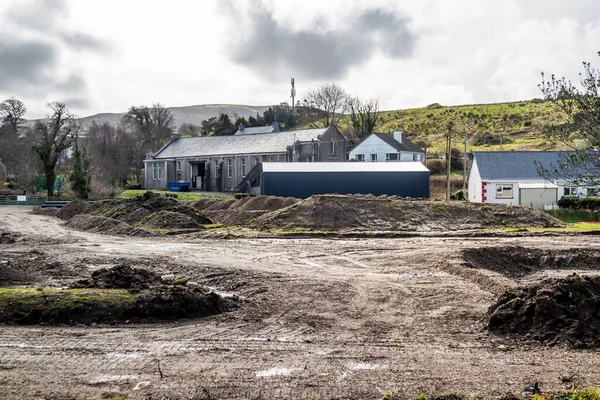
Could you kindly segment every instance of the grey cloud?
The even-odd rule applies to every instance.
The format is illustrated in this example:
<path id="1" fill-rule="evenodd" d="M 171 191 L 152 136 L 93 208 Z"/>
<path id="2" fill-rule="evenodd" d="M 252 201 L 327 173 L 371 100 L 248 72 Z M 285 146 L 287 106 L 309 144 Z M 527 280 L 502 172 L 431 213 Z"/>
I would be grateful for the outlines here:
<path id="1" fill-rule="evenodd" d="M 46 69 L 50 68 L 56 63 L 56 49 L 51 45 L 41 42 L 0 42 L 0 74 L 3 78 L 0 81 L 0 89 L 8 89 L 23 85 L 36 84 L 42 79 Z"/>
<path id="2" fill-rule="evenodd" d="M 57 17 L 61 15 L 66 15 L 67 11 L 66 6 L 63 0 L 37 0 L 35 1 L 24 1 L 14 2 L 5 14 L 5 19 L 11 22 L 21 28 L 27 28 L 39 31 L 47 31 L 53 28 Z"/>
<path id="3" fill-rule="evenodd" d="M 255 8 L 250 19 L 251 25 L 247 31 L 241 32 L 241 37 L 231 49 L 230 58 L 238 64 L 249 68 L 260 74 L 269 76 L 275 73 L 287 76 L 290 72 L 298 77 L 312 79 L 336 79 L 344 77 L 350 69 L 366 61 L 379 51 L 393 58 L 409 57 L 412 53 L 415 44 L 416 36 L 410 29 L 408 20 L 388 11 L 380 9 L 370 10 L 358 15 L 343 28 L 336 30 L 305 30 L 296 32 L 287 27 L 278 25 L 269 12 L 260 6 Z"/>
<path id="4" fill-rule="evenodd" d="M 61 32 L 59 35 L 63 42 L 73 49 L 82 50 L 90 50 L 103 51 L 108 50 L 107 46 L 105 42 L 93 36 L 80 32 Z"/>

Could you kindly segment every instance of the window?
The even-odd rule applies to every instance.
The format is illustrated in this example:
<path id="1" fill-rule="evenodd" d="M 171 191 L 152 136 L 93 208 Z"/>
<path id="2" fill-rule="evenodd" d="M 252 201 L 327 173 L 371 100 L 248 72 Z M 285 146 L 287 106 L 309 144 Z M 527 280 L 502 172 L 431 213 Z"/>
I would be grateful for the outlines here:
<path id="1" fill-rule="evenodd" d="M 590 197 L 597 197 L 599 193 L 597 186 L 588 186 L 587 189 L 587 196 Z"/>
<path id="2" fill-rule="evenodd" d="M 496 187 L 496 198 L 513 198 L 513 185 L 511 184 L 498 184 Z"/>
<path id="3" fill-rule="evenodd" d="M 152 163 L 152 179 L 155 180 L 157 179 L 157 163 Z"/>
<path id="4" fill-rule="evenodd" d="M 371 162 L 377 162 L 377 154 L 371 154 Z"/>
<path id="5" fill-rule="evenodd" d="M 177 170 L 180 171 L 181 169 L 181 161 L 178 161 L 177 164 Z"/>
<path id="6" fill-rule="evenodd" d="M 577 191 L 577 187 L 564 187 L 564 196 L 575 196 L 578 194 Z"/>
<path id="7" fill-rule="evenodd" d="M 160 180 L 161 178 L 161 163 L 157 163 L 157 179 Z"/>
<path id="8" fill-rule="evenodd" d="M 258 157 L 253 160 L 255 161 L 254 164 L 255 166 L 259 164 L 259 158 Z"/>
<path id="9" fill-rule="evenodd" d="M 233 160 L 229 159 L 227 161 L 227 174 L 228 178 L 232 178 L 232 161 Z"/>
<path id="10" fill-rule="evenodd" d="M 398 154 L 396 153 L 387 153 L 386 156 L 386 161 L 398 161 Z"/>
<path id="11" fill-rule="evenodd" d="M 363 154 L 356 154 L 356 160 L 359 161 L 364 161 L 365 159 L 365 155 Z"/>
<path id="12" fill-rule="evenodd" d="M 219 177 L 219 167 L 218 160 L 215 160 L 214 163 L 214 177 L 217 178 Z"/>
<path id="13" fill-rule="evenodd" d="M 420 155 L 415 153 L 413 155 L 413 161 L 421 161 L 420 159 Z"/>
<path id="14" fill-rule="evenodd" d="M 268 162 L 272 162 L 273 161 L 273 157 L 268 157 Z"/>
<path id="15" fill-rule="evenodd" d="M 243 158 L 240 160 L 240 164 L 241 176 L 244 177 L 246 176 L 246 160 L 247 159 Z"/>
<path id="16" fill-rule="evenodd" d="M 333 140 L 331 140 L 330 145 L 330 154 L 335 154 L 335 141 Z"/>

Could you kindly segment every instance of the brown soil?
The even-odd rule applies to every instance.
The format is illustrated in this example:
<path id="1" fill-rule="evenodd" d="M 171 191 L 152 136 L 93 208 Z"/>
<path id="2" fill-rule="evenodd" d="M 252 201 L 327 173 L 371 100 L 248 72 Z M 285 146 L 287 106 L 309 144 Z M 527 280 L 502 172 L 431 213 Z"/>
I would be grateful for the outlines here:
<path id="1" fill-rule="evenodd" d="M 64 220 L 68 220 L 75 216 L 75 215 L 84 214 L 88 212 L 92 206 L 86 201 L 80 200 L 76 200 L 70 202 L 66 205 L 58 210 L 56 214 L 57 217 Z"/>
<path id="2" fill-rule="evenodd" d="M 12 233 L 6 232 L 0 232 L 0 244 L 11 244 L 15 243 L 17 239 L 20 235 Z"/>
<path id="3" fill-rule="evenodd" d="M 600 251 L 591 249 L 575 248 L 567 250 L 544 250 L 532 248 L 526 248 L 519 246 L 476 248 L 463 250 L 462 255 L 468 267 L 486 269 L 500 273 L 510 278 L 520 278 L 544 270 L 557 270 L 561 269 L 582 270 L 600 270 Z"/>
<path id="4" fill-rule="evenodd" d="M 422 232 L 433 231 L 480 229 L 498 227 L 562 227 L 563 223 L 543 212 L 524 207 L 508 207 L 497 204 L 480 204 L 464 202 L 441 202 L 410 200 L 402 200 L 394 197 L 378 198 L 368 195 L 318 195 L 299 202 L 289 207 L 260 216 L 252 222 L 251 226 L 263 230 L 275 229 L 282 230 L 302 229 L 331 231 L 348 230 L 407 231 L 418 231 Z"/>
<path id="5" fill-rule="evenodd" d="M 203 229 L 204 225 L 196 219 L 182 213 L 167 211 L 159 211 L 152 214 L 142 220 L 140 225 L 146 228 L 155 229 Z M 207 223 L 203 219 L 202 222 Z"/>
<path id="6" fill-rule="evenodd" d="M 152 233 L 140 228 L 134 227 L 124 222 L 111 218 L 101 216 L 89 215 L 82 214 L 84 215 L 77 215 L 67 221 L 65 225 L 72 228 L 95 233 L 99 233 L 112 235 L 135 236 L 139 237 L 152 236 Z"/>
<path id="7" fill-rule="evenodd" d="M 533 339 L 546 344 L 566 344 L 580 348 L 595 348 L 600 347 L 600 277 L 584 277 L 574 274 L 564 279 L 544 281 L 540 284 L 509 291 L 502 295 L 495 304 L 490 307 L 488 312 L 490 316 L 488 324 L 489 331 L 499 334 L 514 334 L 521 338 Z"/>
<path id="8" fill-rule="evenodd" d="M 0 322 L 18 324 L 63 324 L 120 323 L 132 321 L 143 322 L 203 317 L 228 311 L 236 307 L 237 298 L 225 299 L 210 290 L 198 286 L 188 287 L 185 280 L 171 285 L 163 284 L 160 276 L 152 271 L 134 268 L 126 263 L 113 268 L 95 271 L 90 278 L 73 282 L 71 289 L 84 289 L 75 293 L 58 291 L 46 292 L 41 288 L 31 296 L 21 301 L 12 301 L 0 310 Z M 123 292 L 99 291 L 92 289 L 124 289 L 136 296 L 130 297 Z"/>
<path id="9" fill-rule="evenodd" d="M 243 198 L 239 200 L 227 200 L 223 201 L 202 199 L 194 203 L 194 207 L 207 215 L 220 224 L 232 226 L 243 226 L 247 224 L 255 218 L 267 213 L 287 207 L 300 201 L 300 199 L 271 196 L 256 196 Z"/>

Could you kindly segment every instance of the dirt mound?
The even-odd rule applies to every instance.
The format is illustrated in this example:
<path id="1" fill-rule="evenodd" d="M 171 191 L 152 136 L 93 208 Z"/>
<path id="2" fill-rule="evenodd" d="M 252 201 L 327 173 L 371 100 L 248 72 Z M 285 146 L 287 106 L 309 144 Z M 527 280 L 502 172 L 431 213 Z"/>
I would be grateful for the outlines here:
<path id="1" fill-rule="evenodd" d="M 85 231 L 104 234 L 115 235 L 136 236 L 140 237 L 151 236 L 153 234 L 143 229 L 134 227 L 124 222 L 111 218 L 99 216 L 82 214 L 74 216 L 73 218 L 66 222 L 66 226 Z"/>
<path id="2" fill-rule="evenodd" d="M 191 217 L 182 213 L 166 211 L 160 211 L 150 215 L 139 223 L 146 228 L 157 229 L 201 229 L 204 227 L 202 223 Z M 204 222 L 206 220 L 200 219 Z"/>
<path id="3" fill-rule="evenodd" d="M 83 214 L 87 213 L 92 206 L 86 201 L 79 200 L 75 200 L 70 202 L 59 210 L 56 214 L 57 217 L 64 220 L 68 220 L 76 215 Z"/>
<path id="4" fill-rule="evenodd" d="M 489 308 L 488 312 L 490 316 L 488 324 L 489 331 L 500 334 L 514 334 L 552 345 L 561 343 L 580 348 L 593 348 L 600 347 L 600 277 L 584 277 L 574 274 L 564 279 L 548 280 L 538 285 L 508 291 L 501 296 L 496 303 Z"/>
<path id="5" fill-rule="evenodd" d="M 600 270 L 600 254 L 597 250 L 577 248 L 566 250 L 545 250 L 512 246 L 490 247 L 468 249 L 462 250 L 462 256 L 468 267 L 486 269 L 500 273 L 510 278 L 520 278 L 541 270 L 573 269 L 580 270 Z"/>
<path id="6" fill-rule="evenodd" d="M 255 218 L 267 213 L 287 207 L 296 203 L 301 200 L 294 198 L 288 198 L 272 196 L 256 196 L 254 197 L 247 197 L 237 200 L 209 200 L 203 199 L 194 203 L 194 207 L 211 217 L 215 221 L 224 225 L 243 226 Z"/>
<path id="7" fill-rule="evenodd" d="M 204 317 L 228 311 L 236 307 L 238 302 L 237 298 L 224 298 L 213 292 L 198 286 L 188 287 L 185 281 L 175 281 L 170 285 L 163 283 L 159 275 L 143 269 L 137 269 L 125 264 L 112 268 L 98 270 L 88 279 L 77 281 L 66 290 L 50 289 L 27 289 L 9 290 L 0 294 L 0 322 L 23 324 L 47 323 L 51 324 L 96 323 L 120 323 L 129 321 L 142 322 Z"/>
<path id="8" fill-rule="evenodd" d="M 93 272 L 89 279 L 80 280 L 70 285 L 71 288 L 87 288 L 110 289 L 126 289 L 139 291 L 162 283 L 160 276 L 155 273 L 145 269 L 138 269 L 126 264 L 122 264 L 109 269 L 102 269 Z"/>
<path id="9" fill-rule="evenodd" d="M 498 204 L 482 204 L 462 202 L 442 202 L 418 200 L 402 200 L 392 197 L 379 198 L 367 195 L 317 195 L 298 202 L 286 208 L 265 214 L 252 221 L 251 226 L 263 230 L 287 230 L 302 229 L 330 231 L 355 230 L 388 231 L 443 231 L 480 229 L 498 227 L 558 227 L 565 226 L 562 222 L 540 211 L 524 207 L 510 207 Z"/>
<path id="10" fill-rule="evenodd" d="M 14 244 L 20 236 L 16 234 L 8 232 L 0 232 L 0 244 Z"/>

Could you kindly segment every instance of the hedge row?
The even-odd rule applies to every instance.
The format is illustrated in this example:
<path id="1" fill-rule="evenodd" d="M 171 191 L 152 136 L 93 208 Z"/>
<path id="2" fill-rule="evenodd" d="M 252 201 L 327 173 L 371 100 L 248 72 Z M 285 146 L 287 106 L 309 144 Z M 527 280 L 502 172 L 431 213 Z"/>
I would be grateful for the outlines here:
<path id="1" fill-rule="evenodd" d="M 559 199 L 557 203 L 560 208 L 568 209 L 585 210 L 589 210 L 593 211 L 600 210 L 600 198 L 586 198 L 570 197 L 566 196 Z"/>

